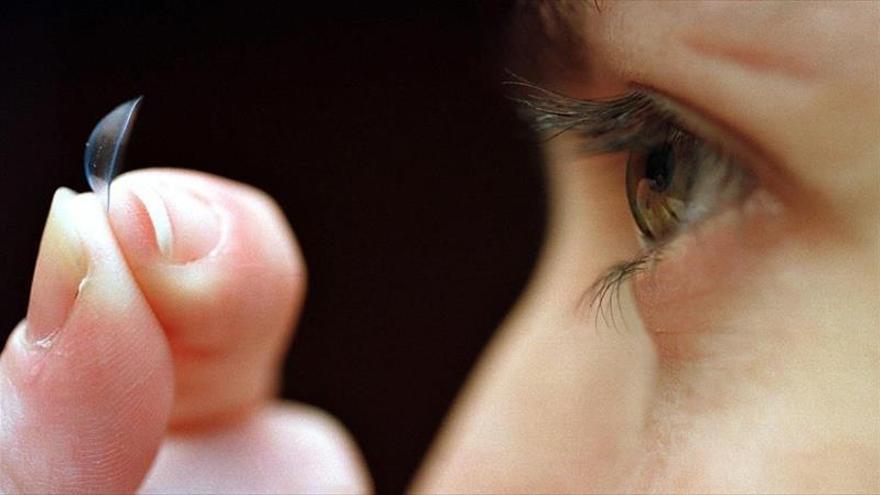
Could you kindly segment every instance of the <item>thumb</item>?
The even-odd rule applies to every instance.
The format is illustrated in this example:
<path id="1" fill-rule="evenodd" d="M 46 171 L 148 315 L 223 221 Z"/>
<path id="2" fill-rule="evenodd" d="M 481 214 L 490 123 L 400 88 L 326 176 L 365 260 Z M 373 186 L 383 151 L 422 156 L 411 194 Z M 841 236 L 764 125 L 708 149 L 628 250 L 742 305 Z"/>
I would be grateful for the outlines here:
<path id="1" fill-rule="evenodd" d="M 112 235 L 106 215 L 95 196 L 62 189 L 55 194 L 41 242 L 26 320 L 14 331 L 0 357 L 0 492 L 86 493 L 129 492 L 136 490 L 152 463 L 167 424 L 173 393 L 172 366 L 169 351 L 160 327 L 132 277 Z"/>

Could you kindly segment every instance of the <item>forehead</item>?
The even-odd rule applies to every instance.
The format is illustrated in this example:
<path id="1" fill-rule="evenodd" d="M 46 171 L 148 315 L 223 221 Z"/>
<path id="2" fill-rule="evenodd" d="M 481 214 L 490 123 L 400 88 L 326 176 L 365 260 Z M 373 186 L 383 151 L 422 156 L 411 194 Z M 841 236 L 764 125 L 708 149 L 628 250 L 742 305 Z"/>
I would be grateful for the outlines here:
<path id="1" fill-rule="evenodd" d="M 749 141 L 787 169 L 796 171 L 814 183 L 829 182 L 827 163 L 860 162 L 868 155 L 876 168 L 877 138 L 880 122 L 880 2 L 722 2 L 648 1 L 606 2 L 551 0 L 543 2 L 524 0 L 517 21 L 526 26 L 516 46 L 533 57 L 525 77 L 568 96 L 587 99 L 621 95 L 637 84 L 660 92 Z"/>
<path id="2" fill-rule="evenodd" d="M 597 67 L 612 67 L 623 73 L 637 71 L 633 66 L 646 56 L 662 59 L 678 50 L 687 50 L 709 57 L 728 61 L 756 71 L 772 71 L 799 76 L 825 75 L 875 77 L 880 46 L 880 2 L 782 2 L 667 1 L 611 2 L 599 0 L 557 0 L 535 1 L 525 0 L 519 3 L 515 26 L 516 51 L 530 62 L 530 68 L 542 79 L 592 76 Z"/>

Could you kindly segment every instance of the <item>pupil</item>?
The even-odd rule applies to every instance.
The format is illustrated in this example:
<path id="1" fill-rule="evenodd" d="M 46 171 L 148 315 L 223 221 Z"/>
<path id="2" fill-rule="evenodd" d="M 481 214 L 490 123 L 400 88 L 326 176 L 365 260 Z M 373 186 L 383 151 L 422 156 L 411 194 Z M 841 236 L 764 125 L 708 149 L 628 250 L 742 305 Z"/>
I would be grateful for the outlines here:
<path id="1" fill-rule="evenodd" d="M 649 184 L 652 190 L 656 192 L 663 192 L 670 185 L 674 168 L 674 160 L 673 147 L 669 144 L 665 144 L 656 148 L 649 153 L 646 159 L 645 178 L 649 180 Z"/>

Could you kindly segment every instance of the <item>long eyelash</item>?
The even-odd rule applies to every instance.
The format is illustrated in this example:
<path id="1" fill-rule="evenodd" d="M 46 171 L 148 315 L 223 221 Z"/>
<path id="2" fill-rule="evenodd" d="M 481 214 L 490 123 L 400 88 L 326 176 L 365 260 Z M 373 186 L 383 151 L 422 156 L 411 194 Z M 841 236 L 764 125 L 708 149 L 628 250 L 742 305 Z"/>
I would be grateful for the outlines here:
<path id="1" fill-rule="evenodd" d="M 594 314 L 596 329 L 600 318 L 608 326 L 616 329 L 617 323 L 614 311 L 622 312 L 620 299 L 622 286 L 629 279 L 652 268 L 655 264 L 661 260 L 662 251 L 658 248 L 643 252 L 634 259 L 620 262 L 607 269 L 604 274 L 595 281 L 581 297 L 578 306 L 579 310 Z"/>
<path id="2" fill-rule="evenodd" d="M 568 131 L 575 132 L 583 139 L 585 153 L 605 153 L 632 149 L 636 147 L 647 147 L 660 142 L 669 131 L 671 117 L 659 108 L 654 98 L 643 91 L 634 91 L 617 98 L 602 100 L 584 100 L 568 97 L 542 87 L 514 73 L 507 71 L 512 79 L 502 83 L 515 91 L 507 97 L 518 104 L 519 113 L 538 134 L 547 135 L 544 140 L 550 140 Z"/>

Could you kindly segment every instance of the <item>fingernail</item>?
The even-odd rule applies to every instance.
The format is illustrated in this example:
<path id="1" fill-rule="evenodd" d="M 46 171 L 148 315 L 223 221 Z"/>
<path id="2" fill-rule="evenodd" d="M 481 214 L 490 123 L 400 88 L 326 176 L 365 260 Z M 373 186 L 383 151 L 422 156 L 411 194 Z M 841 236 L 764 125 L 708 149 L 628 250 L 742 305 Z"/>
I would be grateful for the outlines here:
<path id="1" fill-rule="evenodd" d="M 26 339 L 31 345 L 48 346 L 63 326 L 73 308 L 81 282 L 85 279 L 88 269 L 88 256 L 76 227 L 76 220 L 71 201 L 77 195 L 69 189 L 61 188 L 55 192 L 41 240 L 33 278 L 27 315 Z"/>
<path id="2" fill-rule="evenodd" d="M 216 212 L 209 202 L 192 191 L 176 186 L 166 185 L 161 187 L 145 184 L 136 184 L 131 190 L 143 205 L 150 219 L 157 246 L 162 256 L 173 262 L 182 263 L 198 260 L 209 254 L 219 242 L 220 234 L 220 222 Z"/>

